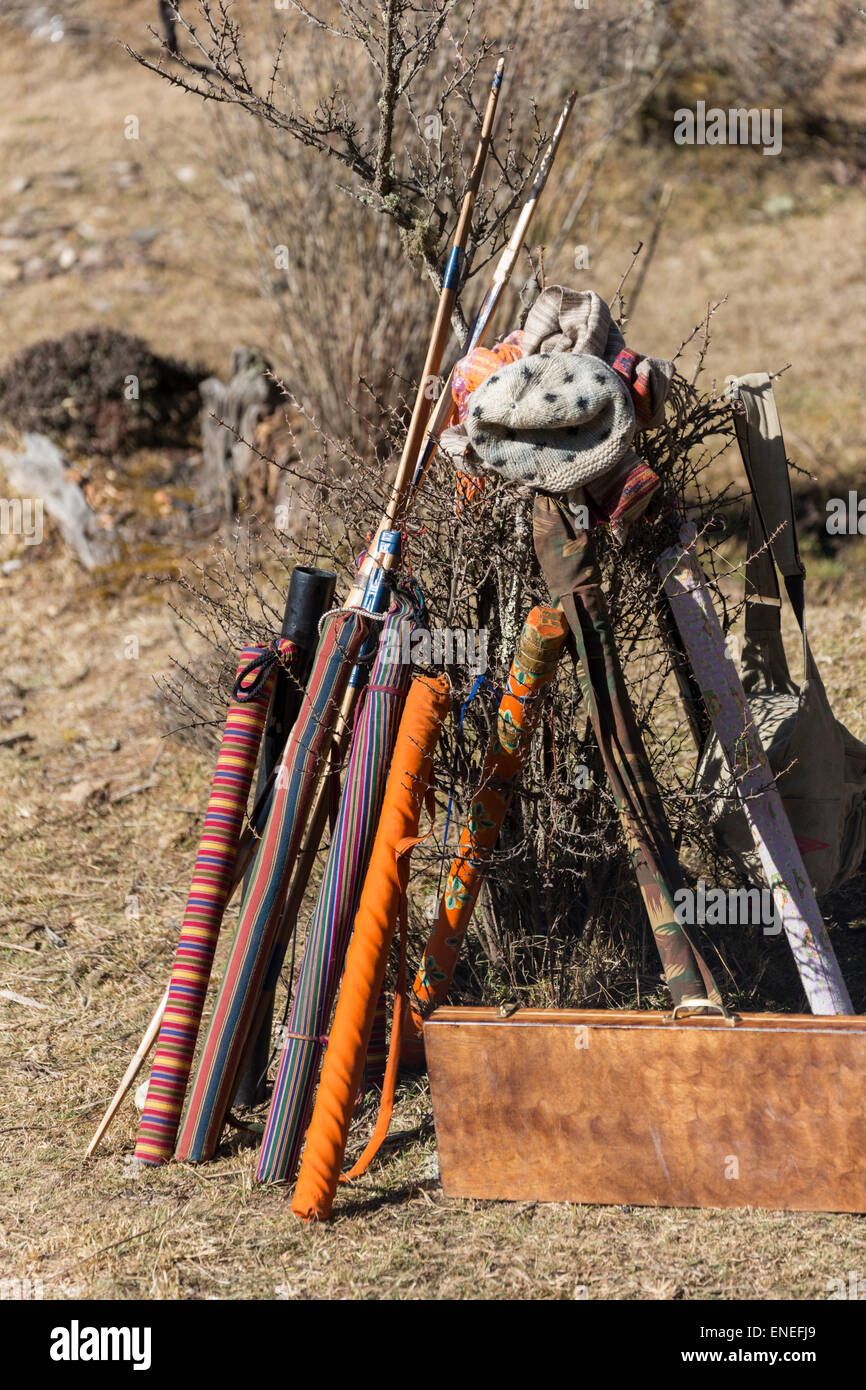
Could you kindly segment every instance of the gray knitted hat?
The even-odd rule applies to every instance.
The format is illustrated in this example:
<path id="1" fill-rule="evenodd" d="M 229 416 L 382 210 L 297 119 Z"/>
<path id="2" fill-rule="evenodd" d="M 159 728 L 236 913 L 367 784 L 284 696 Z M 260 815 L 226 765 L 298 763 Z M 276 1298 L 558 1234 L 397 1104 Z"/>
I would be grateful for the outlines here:
<path id="1" fill-rule="evenodd" d="M 599 357 L 553 352 L 510 363 L 495 372 L 473 392 L 465 423 L 468 442 L 483 467 L 512 482 L 534 486 L 555 493 L 566 492 L 608 471 L 628 449 L 635 429 L 634 407 L 620 378 Z"/>
<path id="2" fill-rule="evenodd" d="M 626 351 L 624 340 L 604 300 L 597 293 L 553 286 L 542 293 L 531 308 L 522 335 L 522 359 L 502 365 L 470 393 L 465 422 L 442 433 L 439 446 L 461 473 L 493 472 L 510 482 L 561 494 L 588 486 L 594 496 L 596 481 L 605 494 L 639 462 L 631 446 L 636 428 L 651 428 L 662 422 L 673 364 Z M 629 370 L 640 389 L 631 395 Z M 636 420 L 636 402 L 642 418 Z M 627 371 L 621 359 L 629 358 Z"/>
<path id="3" fill-rule="evenodd" d="M 585 354 L 601 358 L 610 364 L 625 345 L 622 333 L 613 320 L 607 303 L 594 291 L 579 291 L 560 286 L 552 286 L 539 295 L 528 314 L 523 332 L 523 356 L 558 352 Z"/>
<path id="4" fill-rule="evenodd" d="M 611 366 L 626 347 L 622 333 L 612 318 L 609 307 L 595 291 L 580 291 L 554 285 L 539 295 L 529 312 L 523 332 L 522 347 L 524 357 L 555 352 L 598 356 Z M 641 387 L 640 394 L 645 406 L 643 418 L 638 420 L 637 428 L 654 428 L 663 423 L 665 404 L 673 374 L 673 364 L 666 360 L 634 354 L 635 359 L 635 376 Z"/>

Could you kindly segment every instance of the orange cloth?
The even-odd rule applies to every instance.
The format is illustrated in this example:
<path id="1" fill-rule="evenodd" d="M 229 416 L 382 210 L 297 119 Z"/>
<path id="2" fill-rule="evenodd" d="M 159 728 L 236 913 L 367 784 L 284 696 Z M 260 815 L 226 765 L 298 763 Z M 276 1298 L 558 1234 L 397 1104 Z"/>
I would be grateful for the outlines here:
<path id="1" fill-rule="evenodd" d="M 451 700 L 446 676 L 415 678 L 410 688 L 397 736 L 380 818 L 350 945 L 293 1202 L 292 1210 L 303 1219 L 328 1219 L 340 1177 L 350 1125 L 378 999 L 383 984 L 389 951 L 408 883 L 410 850 L 417 843 L 421 807 L 432 795 L 432 758 Z"/>
<path id="2" fill-rule="evenodd" d="M 452 393 L 458 420 L 462 424 L 467 414 L 470 394 L 494 372 L 504 365 L 520 359 L 523 354 L 522 344 L 523 334 L 521 330 L 515 330 L 491 350 L 479 345 L 457 362 L 454 371 Z M 486 477 L 457 473 L 458 515 L 461 510 L 461 502 L 470 503 L 484 490 Z"/>

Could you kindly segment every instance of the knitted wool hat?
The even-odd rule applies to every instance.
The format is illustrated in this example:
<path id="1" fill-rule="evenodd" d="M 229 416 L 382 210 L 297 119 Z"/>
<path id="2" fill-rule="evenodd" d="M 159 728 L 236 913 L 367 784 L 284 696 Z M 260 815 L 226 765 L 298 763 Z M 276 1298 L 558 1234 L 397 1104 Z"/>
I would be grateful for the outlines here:
<path id="1" fill-rule="evenodd" d="M 523 332 L 523 351 L 525 356 L 541 353 L 565 352 L 586 354 L 602 358 L 610 363 L 625 346 L 621 332 L 612 319 L 608 304 L 594 291 L 578 291 L 554 285 L 540 294 L 528 314 Z"/>
<path id="2" fill-rule="evenodd" d="M 467 440 L 483 467 L 512 482 L 538 487 L 559 494 L 587 483 L 610 470 L 624 456 L 634 434 L 636 413 L 621 378 L 598 357 L 555 352 L 522 359 L 499 368 L 472 393 L 465 420 Z"/>
<path id="3" fill-rule="evenodd" d="M 529 312 L 523 332 L 522 346 L 524 355 L 558 352 L 593 355 L 602 358 L 628 380 L 630 393 L 636 409 L 637 429 L 654 428 L 663 422 L 665 403 L 673 373 L 673 364 L 665 360 L 647 357 L 627 349 L 621 332 L 613 321 L 608 305 L 594 291 L 578 291 L 554 285 L 540 294 Z"/>
<path id="4" fill-rule="evenodd" d="M 608 377 L 604 385 L 598 379 L 605 364 L 611 366 L 633 409 L 637 430 L 661 424 L 673 369 L 672 364 L 628 349 L 606 303 L 595 292 L 553 287 L 539 295 L 528 316 L 524 330 L 513 333 L 494 349 L 476 348 L 456 365 L 453 392 L 461 424 L 443 433 L 439 445 L 458 469 L 458 489 L 464 500 L 472 500 L 484 487 L 484 477 L 471 476 L 481 466 L 515 482 L 561 493 L 578 516 L 589 512 L 591 525 L 606 520 L 620 541 L 633 521 L 641 515 L 661 483 L 657 475 L 638 458 L 623 432 L 618 442 L 613 427 L 609 439 L 597 440 L 593 434 L 605 432 L 605 422 L 596 417 L 594 422 L 575 420 L 584 457 L 564 464 L 547 458 L 543 482 L 532 475 L 539 473 L 535 433 L 521 434 L 523 442 L 531 444 L 535 466 L 513 452 L 519 430 L 501 420 L 490 420 L 488 430 L 480 410 L 472 423 L 466 418 L 476 395 L 494 373 L 498 381 L 505 365 L 524 355 L 523 366 L 540 368 L 553 355 L 578 368 L 582 379 L 592 366 L 599 370 L 589 387 L 601 394 L 612 386 Z M 558 437 L 553 449 L 562 444 L 564 421 L 549 418 L 554 402 L 544 400 L 544 390 L 536 398 L 527 379 L 521 384 L 515 373 L 516 397 L 506 404 L 527 417 L 536 412 Z M 504 468 L 491 461 L 488 453 L 501 449 L 510 456 Z M 588 477 L 584 483 L 559 488 L 582 472 Z M 617 396 L 609 394 L 609 415 L 617 414 Z M 597 471 L 608 448 L 615 460 Z M 569 382 L 565 394 L 570 398 L 575 382 Z M 486 453 L 483 434 L 491 434 Z"/>

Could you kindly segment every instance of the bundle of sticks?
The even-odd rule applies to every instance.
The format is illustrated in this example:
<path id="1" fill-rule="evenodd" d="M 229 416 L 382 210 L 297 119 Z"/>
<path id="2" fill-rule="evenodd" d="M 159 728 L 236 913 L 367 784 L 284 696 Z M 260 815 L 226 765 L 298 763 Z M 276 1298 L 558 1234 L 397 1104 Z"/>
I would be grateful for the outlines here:
<path id="1" fill-rule="evenodd" d="M 406 520 L 443 433 L 456 424 L 460 394 L 449 378 L 434 407 L 426 385 L 440 375 L 497 109 L 503 62 L 494 75 L 444 277 L 424 367 L 390 497 L 347 597 L 335 605 L 332 573 L 295 570 L 282 634 L 271 646 L 242 652 L 182 929 L 167 991 L 87 1151 L 92 1155 L 154 1042 L 156 1051 L 136 1144 L 135 1158 L 155 1165 L 173 1157 L 197 1163 L 213 1157 L 237 1097 L 260 1097 L 280 972 L 330 815 L 332 828 L 303 960 L 287 1017 L 257 1168 L 260 1182 L 297 1183 L 292 1207 L 304 1220 L 328 1217 L 340 1179 L 363 1173 L 381 1143 L 390 1117 L 398 1065 L 423 1063 L 423 1023 L 449 993 L 462 941 L 529 750 L 547 689 L 566 645 L 577 658 L 580 686 L 674 1004 L 679 1009 L 724 1012 L 721 994 L 673 906 L 682 878 L 674 843 L 627 690 L 588 529 L 542 482 L 535 498 L 534 543 L 551 602 L 532 609 L 525 622 L 497 713 L 495 728 L 422 960 L 408 986 L 405 923 L 409 857 L 433 811 L 432 759 L 452 702 L 446 677 L 413 677 L 402 656 L 423 617 L 416 588 L 400 581 L 401 540 Z M 684 530 L 680 544 L 658 558 L 669 632 L 683 659 L 683 691 L 691 718 L 724 661 L 724 642 L 694 551 L 694 538 Z M 813 896 L 786 888 L 779 903 L 811 1005 L 816 1012 L 850 1012 L 849 1001 Z M 379 1120 L 364 1152 L 349 1174 L 342 1173 L 348 1133 L 379 1006 L 389 951 L 400 935 L 399 978 Z M 461 363 L 483 344 L 543 191 L 574 102 L 566 102 L 516 226 L 461 348 Z M 735 778 L 737 793 L 747 806 L 768 878 L 797 883 L 797 846 L 781 832 L 776 789 Z M 239 920 L 204 1041 L 199 1034 L 219 930 L 230 895 L 246 874 Z M 629 379 L 636 411 L 650 418 L 651 359 L 640 365 L 619 337 L 614 368 Z M 736 736 L 731 710 L 746 697 L 727 681 L 727 699 L 706 708 L 736 774 Z M 649 487 L 638 463 L 606 518 L 615 526 Z M 536 346 L 527 352 L 524 380 L 562 349 Z M 258 787 L 247 832 L 241 830 L 260 743 Z M 483 384 L 488 397 L 509 370 L 510 365 Z M 513 367 L 527 349 L 527 341 L 507 354 Z"/>
<path id="2" fill-rule="evenodd" d="M 410 629 L 420 619 L 412 594 L 399 586 L 401 528 L 426 474 L 440 433 L 454 419 L 450 377 L 435 406 L 427 385 L 439 376 L 464 271 L 473 215 L 491 142 L 504 65 L 500 60 L 493 78 L 443 280 L 427 354 L 390 497 L 346 600 L 334 607 L 333 574 L 294 571 L 282 636 L 268 648 L 242 652 L 232 704 L 228 712 L 185 916 L 168 988 L 86 1152 L 93 1155 L 154 1044 L 156 1050 L 134 1154 L 144 1163 L 162 1163 L 174 1155 L 197 1162 L 213 1155 L 239 1087 L 256 1092 L 264 1039 L 269 1040 L 276 983 L 343 769 L 343 788 L 319 898 L 288 1026 L 260 1164 L 262 1180 L 285 1180 L 293 1175 L 308 1116 L 326 1030 L 353 927 L 391 797 L 412 802 L 403 813 L 417 824 L 434 744 L 449 702 L 436 682 L 409 680 L 410 672 L 387 658 L 404 644 L 378 640 Z M 461 349 L 482 345 L 525 240 L 575 102 L 573 92 L 566 101 L 526 200 Z M 193 1067 L 219 930 L 229 899 L 246 874 L 240 920 L 194 1074 Z M 245 832 L 241 829 L 260 742 L 262 746 L 256 799 Z M 407 770 L 422 745 L 430 756 L 411 777 Z M 425 742 L 406 736 L 406 722 L 423 729 Z M 396 920 L 401 895 L 397 891 L 391 915 Z"/>

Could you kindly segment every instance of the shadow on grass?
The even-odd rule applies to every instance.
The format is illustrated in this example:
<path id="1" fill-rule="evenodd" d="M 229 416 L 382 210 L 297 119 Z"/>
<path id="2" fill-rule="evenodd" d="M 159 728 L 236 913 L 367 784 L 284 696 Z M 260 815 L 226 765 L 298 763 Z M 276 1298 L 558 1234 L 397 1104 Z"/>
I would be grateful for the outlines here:
<path id="1" fill-rule="evenodd" d="M 369 1215 L 381 1209 L 401 1205 L 424 1192 L 441 1191 L 441 1186 L 438 1178 L 411 1180 L 396 1187 L 369 1191 L 368 1197 L 352 1185 L 340 1184 L 337 1195 L 355 1193 L 353 1200 L 341 1201 L 339 1207 L 334 1210 L 333 1217 L 335 1221 Z"/>

